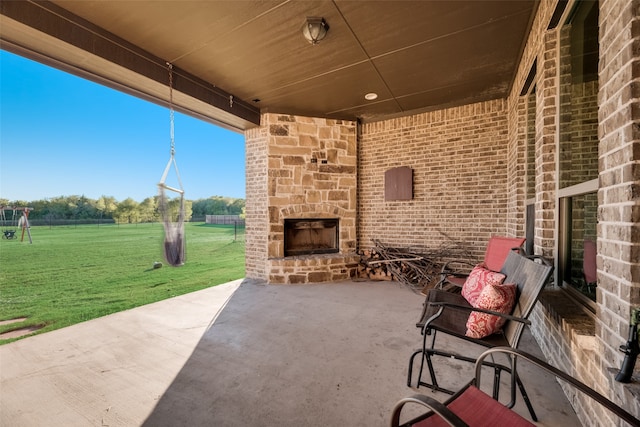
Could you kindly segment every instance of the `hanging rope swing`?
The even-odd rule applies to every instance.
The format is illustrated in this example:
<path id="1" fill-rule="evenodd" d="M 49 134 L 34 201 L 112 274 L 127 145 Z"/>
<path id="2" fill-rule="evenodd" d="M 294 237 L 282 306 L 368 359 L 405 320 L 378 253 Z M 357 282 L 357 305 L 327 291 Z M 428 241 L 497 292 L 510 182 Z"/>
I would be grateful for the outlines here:
<path id="1" fill-rule="evenodd" d="M 167 63 L 169 74 L 169 96 L 170 118 L 170 141 L 171 145 L 170 158 L 164 170 L 164 172 L 158 185 L 159 191 L 159 211 L 162 217 L 164 228 L 164 256 L 167 263 L 172 266 L 179 266 L 183 265 L 186 259 L 184 226 L 185 212 L 185 208 L 184 191 L 175 158 L 174 121 L 173 96 L 173 64 Z M 172 166 L 174 168 L 179 188 L 172 187 L 166 184 L 167 177 Z M 176 212 L 175 199 L 171 200 L 167 197 L 167 192 L 177 193 L 180 196 L 178 209 Z"/>

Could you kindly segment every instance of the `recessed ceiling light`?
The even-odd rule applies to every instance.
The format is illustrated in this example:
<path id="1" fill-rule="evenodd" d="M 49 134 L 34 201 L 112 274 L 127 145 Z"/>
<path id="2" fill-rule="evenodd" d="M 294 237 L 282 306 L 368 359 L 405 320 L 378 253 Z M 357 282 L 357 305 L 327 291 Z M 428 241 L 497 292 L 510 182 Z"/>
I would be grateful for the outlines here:
<path id="1" fill-rule="evenodd" d="M 366 94 L 365 97 L 366 100 L 373 100 L 377 99 L 378 95 L 375 93 L 371 92 Z"/>

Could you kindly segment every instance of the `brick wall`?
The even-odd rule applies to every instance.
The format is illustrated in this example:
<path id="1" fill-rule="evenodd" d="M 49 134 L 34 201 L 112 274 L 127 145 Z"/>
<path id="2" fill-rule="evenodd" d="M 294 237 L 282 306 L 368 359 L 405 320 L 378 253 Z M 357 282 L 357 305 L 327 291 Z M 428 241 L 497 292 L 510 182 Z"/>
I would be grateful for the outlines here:
<path id="1" fill-rule="evenodd" d="M 453 241 L 468 245 L 473 255 L 481 260 L 490 235 L 507 235 L 508 186 L 507 169 L 507 125 L 506 104 L 504 100 L 491 101 L 371 123 L 363 124 L 358 149 L 359 170 L 358 175 L 359 248 L 371 247 L 374 238 L 393 246 L 434 247 Z M 388 169 L 406 165 L 413 169 L 413 199 L 409 201 L 384 201 L 384 174 Z"/>
<path id="2" fill-rule="evenodd" d="M 607 396 L 639 417 L 640 406 L 630 387 L 613 381 L 624 355 L 617 348 L 627 340 L 629 310 L 640 303 L 640 235 L 639 231 L 640 213 L 638 191 L 640 153 L 637 128 L 638 118 L 637 99 L 639 92 L 634 81 L 638 76 L 637 60 L 639 3 L 634 1 L 600 0 L 600 64 L 598 100 L 599 165 L 598 222 L 598 281 L 597 310 L 595 318 L 553 288 L 545 291 L 532 316 L 532 331 L 545 355 L 554 364 Z M 579 108 L 571 111 L 576 120 L 571 120 L 572 127 L 559 129 L 557 123 L 563 98 L 557 83 L 562 79 L 561 73 L 568 71 L 558 66 L 560 29 L 547 30 L 546 26 L 557 1 L 542 1 L 523 58 L 537 57 L 536 142 L 536 252 L 555 257 L 553 231 L 555 227 L 555 187 L 571 184 L 577 176 L 565 176 L 567 182 L 562 185 L 560 172 L 568 161 L 574 169 L 583 161 L 587 169 L 593 165 L 593 132 L 584 132 L 584 126 L 595 126 L 594 117 L 583 117 Z M 583 397 L 570 395 L 570 400 L 584 425 L 616 425 L 609 415 Z M 593 83 L 567 86 L 576 101 L 581 95 L 580 105 L 596 102 Z M 564 133 L 574 139 L 583 138 L 583 148 L 570 153 L 556 151 L 556 144 L 565 137 Z M 531 65 L 523 61 L 516 79 L 522 82 Z M 510 105 L 517 102 L 519 86 L 515 83 Z M 559 170 L 555 165 L 557 154 Z"/>
<path id="3" fill-rule="evenodd" d="M 268 135 L 266 127 L 262 126 L 245 131 L 246 156 L 245 173 L 246 177 L 245 238 L 245 273 L 247 277 L 265 280 L 268 278 L 267 261 L 269 220 L 268 211 Z"/>
<path id="4" fill-rule="evenodd" d="M 556 202 L 560 176 L 558 165 L 561 154 L 558 150 L 560 105 L 559 29 L 547 29 L 559 0 L 541 0 L 508 100 L 491 101 L 361 125 L 357 151 L 357 247 L 370 247 L 373 237 L 393 246 L 435 247 L 451 240 L 466 243 L 475 257 L 481 258 L 488 238 L 493 234 L 522 235 L 527 170 L 535 175 L 535 253 L 556 258 Z M 617 348 L 627 340 L 629 311 L 640 304 L 640 112 L 637 107 L 639 98 L 640 6 L 639 0 L 600 0 L 600 62 L 598 98 L 598 167 L 599 171 L 598 214 L 598 285 L 596 319 L 563 297 L 556 287 L 548 289 L 534 311 L 532 331 L 546 356 L 555 364 L 623 406 L 640 417 L 640 405 L 628 386 L 612 381 L 624 355 Z M 268 196 L 273 189 L 267 174 L 268 143 L 278 132 L 264 123 L 260 129 L 247 131 L 247 276 L 273 278 L 271 267 L 295 270 L 285 259 L 265 255 L 279 246 L 272 241 L 279 233 L 270 222 Z M 409 201 L 384 201 L 384 171 L 399 166 L 408 166 L 414 170 L 413 199 Z M 570 396 L 576 410 L 584 425 L 614 425 L 607 415 L 582 398 Z M 535 152 L 533 169 L 527 169 L 526 141 L 531 121 L 527 116 L 528 105 L 535 107 Z M 529 102 L 520 93 L 534 63 L 537 68 L 535 102 Z M 593 91 L 573 87 L 593 103 Z M 311 266 L 307 265 L 294 267 L 303 272 Z"/>
<path id="5" fill-rule="evenodd" d="M 600 4 L 600 44 L 601 48 L 599 70 L 600 90 L 599 101 L 599 162 L 600 166 L 598 258 L 598 309 L 597 336 L 603 351 L 603 368 L 619 365 L 623 358 L 617 347 L 627 339 L 629 318 L 631 308 L 640 305 L 640 143 L 638 99 L 640 92 L 637 81 L 640 76 L 639 60 L 640 32 L 640 4 L 636 1 L 602 0 Z"/>
<path id="6" fill-rule="evenodd" d="M 506 164 L 507 174 L 507 216 L 506 220 L 507 228 L 506 235 L 515 236 L 525 236 L 525 212 L 523 208 L 525 203 L 526 196 L 527 162 L 527 134 L 530 126 L 526 96 L 516 101 L 515 105 L 508 109 L 508 147 Z"/>
<path id="7" fill-rule="evenodd" d="M 558 90 L 557 79 L 558 67 L 556 51 L 558 45 L 557 34 L 552 31 L 543 31 L 542 44 L 537 48 L 540 53 L 538 57 L 539 77 L 538 91 L 536 93 L 536 106 L 538 113 L 536 117 L 536 144 L 535 151 L 536 165 L 535 169 L 536 177 L 536 195 L 535 210 L 536 214 L 535 227 L 535 253 L 551 258 L 555 258 L 555 237 L 556 187 L 557 175 L 556 170 L 557 140 Z"/>

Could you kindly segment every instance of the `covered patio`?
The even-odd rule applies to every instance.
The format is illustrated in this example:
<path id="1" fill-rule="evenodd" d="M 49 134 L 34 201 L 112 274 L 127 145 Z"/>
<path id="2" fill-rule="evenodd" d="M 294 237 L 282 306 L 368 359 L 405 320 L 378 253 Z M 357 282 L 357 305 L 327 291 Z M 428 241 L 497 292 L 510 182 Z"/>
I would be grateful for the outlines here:
<path id="1" fill-rule="evenodd" d="M 419 340 L 414 324 L 421 299 L 399 286 L 344 282 L 352 275 L 359 250 L 370 248 L 373 238 L 396 247 L 432 248 L 459 241 L 479 260 L 491 236 L 526 237 L 527 252 L 554 260 L 554 282 L 543 294 L 532 315 L 532 334 L 548 360 L 640 417 L 638 364 L 630 385 L 614 381 L 625 354 L 618 349 L 627 341 L 631 311 L 640 305 L 640 160 L 638 55 L 640 9 L 633 0 L 565 0 L 433 2 L 361 2 L 348 0 L 171 2 L 55 1 L 0 2 L 0 47 L 162 105 L 169 105 L 168 64 L 172 64 L 175 109 L 244 134 L 246 153 L 246 282 L 240 287 L 216 321 L 210 325 L 216 311 L 208 307 L 192 329 L 190 310 L 181 313 L 170 303 L 137 329 L 116 320 L 150 308 L 109 317 L 98 333 L 91 322 L 68 329 L 86 334 L 83 340 L 65 330 L 2 347 L 3 403 L 50 419 L 68 405 L 102 411 L 87 418 L 96 424 L 118 424 L 118 411 L 137 413 L 135 422 L 157 424 L 185 419 L 207 424 L 310 425 L 383 424 L 393 401 L 410 392 L 404 384 L 406 359 Z M 340 237 L 331 254 L 296 259 L 286 253 L 285 222 L 303 219 L 314 223 L 338 219 Z M 330 27 L 327 37 L 312 46 L 302 36 L 301 27 L 309 17 L 323 18 Z M 386 175 L 401 168 L 411 172 L 404 186 L 407 198 L 387 197 Z M 584 424 L 609 425 L 602 413 L 578 397 L 570 397 Z M 536 378 L 528 379 L 534 402 L 567 402 L 550 393 L 550 385 L 534 386 Z M 75 382 L 78 359 L 91 367 L 102 355 L 110 359 L 89 377 Z M 172 365 L 171 377 L 140 398 L 137 391 Z M 115 393 L 86 385 L 120 372 Z M 12 377 L 15 386 L 35 381 L 37 386 L 3 397 Z M 587 264 L 598 273 L 595 285 L 582 277 Z M 189 347 L 164 334 L 190 335 Z M 587 241 L 596 245 L 596 257 L 585 260 Z M 159 349 L 162 357 L 139 349 Z M 111 396 L 124 396 L 120 406 Z"/>
<path id="2" fill-rule="evenodd" d="M 424 297 L 395 282 L 344 282 L 296 285 L 269 285 L 250 279 L 236 281 L 0 346 L 1 426 L 63 425 L 68 426 L 174 426 L 178 425 L 207 426 L 386 426 L 395 401 L 416 391 L 406 386 L 407 361 L 412 350 L 420 344 L 419 331 L 414 327 Z M 581 426 L 558 384 L 523 369 L 521 373 L 542 426 Z M 471 377 L 471 366 L 442 360 L 445 383 L 461 385 Z M 538 355 L 541 351 L 527 332 L 520 348 Z M 527 411 L 519 398 L 516 410 L 527 418 Z M 443 400 L 447 395 L 421 390 Z"/>

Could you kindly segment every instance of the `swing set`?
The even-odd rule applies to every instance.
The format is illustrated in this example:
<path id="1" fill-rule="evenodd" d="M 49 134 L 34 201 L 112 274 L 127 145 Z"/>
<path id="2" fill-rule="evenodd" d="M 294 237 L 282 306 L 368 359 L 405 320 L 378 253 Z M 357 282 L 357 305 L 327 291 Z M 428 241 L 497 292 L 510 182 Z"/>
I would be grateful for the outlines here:
<path id="1" fill-rule="evenodd" d="M 18 228 L 22 230 L 21 235 L 21 241 L 24 241 L 24 235 L 26 230 L 29 240 L 32 244 L 32 238 L 30 232 L 30 226 L 28 220 L 29 212 L 33 210 L 33 208 L 27 207 L 16 207 L 0 206 L 0 222 L 2 225 L 2 239 L 11 240 L 18 238 L 17 237 Z M 11 213 L 10 219 L 7 219 L 7 212 Z"/>
<path id="2" fill-rule="evenodd" d="M 184 264 L 186 258 L 185 249 L 184 221 L 185 217 L 185 205 L 184 191 L 175 159 L 174 120 L 173 97 L 173 67 L 171 63 L 167 63 L 169 74 L 169 96 L 170 118 L 170 158 L 165 168 L 158 186 L 159 192 L 159 211 L 163 219 L 164 233 L 164 257 L 167 263 L 172 266 L 180 266 Z M 167 196 L 167 192 L 171 192 L 179 194 L 180 198 L 179 210 L 177 216 L 173 213 Z M 179 188 L 173 187 L 166 184 L 166 180 L 172 165 L 174 169 Z"/>

